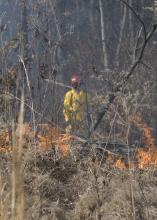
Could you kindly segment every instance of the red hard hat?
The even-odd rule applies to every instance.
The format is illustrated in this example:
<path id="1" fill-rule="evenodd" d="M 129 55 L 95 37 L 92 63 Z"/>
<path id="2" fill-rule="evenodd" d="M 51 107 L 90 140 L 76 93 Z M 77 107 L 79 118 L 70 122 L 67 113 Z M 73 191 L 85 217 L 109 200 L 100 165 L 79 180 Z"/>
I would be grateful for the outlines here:
<path id="1" fill-rule="evenodd" d="M 76 83 L 80 84 L 80 79 L 78 75 L 77 74 L 73 74 L 71 80 L 71 84 L 75 84 Z"/>

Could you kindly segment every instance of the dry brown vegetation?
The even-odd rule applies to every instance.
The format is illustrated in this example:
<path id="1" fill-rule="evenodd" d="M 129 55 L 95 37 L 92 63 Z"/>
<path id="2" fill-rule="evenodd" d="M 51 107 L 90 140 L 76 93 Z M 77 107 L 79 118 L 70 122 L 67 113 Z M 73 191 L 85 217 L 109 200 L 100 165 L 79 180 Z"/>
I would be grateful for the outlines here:
<path id="1" fill-rule="evenodd" d="M 42 0 L 18 0 L 14 1 L 1 1 L 0 32 L 1 36 L 0 47 L 0 175 L 0 220 L 157 220 L 157 214 L 157 125 L 157 110 L 156 100 L 157 89 L 156 60 L 157 43 L 156 39 L 157 29 L 157 1 L 148 0 L 144 1 L 130 0 L 126 1 L 96 0 L 67 0 Z M 65 123 L 62 112 L 64 94 L 70 87 L 68 83 L 73 72 L 77 72 L 83 81 L 82 88 L 92 97 L 87 106 L 87 115 L 91 117 L 83 122 L 77 132 L 73 131 L 73 135 L 64 134 Z"/>
<path id="2" fill-rule="evenodd" d="M 24 214 L 24 219 L 54 219 L 58 220 L 71 219 L 80 219 L 78 220 L 88 219 L 92 220 L 99 219 L 109 220 L 110 219 L 116 220 L 117 219 L 156 219 L 157 211 L 157 206 L 156 197 L 157 191 L 156 187 L 157 175 L 156 169 L 152 168 L 145 170 L 135 170 L 130 172 L 127 170 L 122 170 L 108 166 L 109 165 L 103 163 L 101 167 L 88 158 L 80 160 L 70 156 L 66 158 L 58 158 L 55 161 L 55 155 L 54 151 L 50 150 L 47 152 L 37 150 L 35 159 L 35 150 L 27 150 L 23 155 L 23 160 L 22 164 L 24 168 Z M 12 170 L 11 157 L 11 153 L 6 154 L 1 154 L 1 207 L 1 219 L 11 219 L 11 189 L 10 178 Z"/>
<path id="3" fill-rule="evenodd" d="M 71 136 L 59 134 L 58 129 L 55 129 L 48 125 L 43 125 L 44 129 L 47 128 L 46 134 L 44 133 L 45 140 L 42 136 L 42 130 L 39 130 L 34 139 L 31 127 L 28 125 L 21 124 L 21 131 L 22 139 L 19 144 L 18 127 L 15 131 L 16 137 L 16 147 L 12 145 L 12 150 L 7 152 L 2 151 L 0 155 L 1 167 L 0 184 L 1 186 L 0 219 L 33 219 L 75 220 L 101 220 L 138 219 L 155 220 L 157 215 L 157 205 L 156 198 L 157 190 L 156 186 L 157 178 L 157 172 L 156 167 L 152 164 L 146 163 L 145 169 L 139 169 L 138 166 L 126 166 L 125 162 L 109 153 L 105 154 L 103 160 L 98 160 L 92 146 L 86 146 L 73 140 Z M 1 140 L 1 144 L 4 145 L 2 149 L 7 148 L 6 142 L 9 145 L 8 137 L 4 130 Z M 148 157 L 145 152 L 143 159 L 141 155 L 140 160 L 147 161 Z M 20 157 L 18 157 L 20 148 L 19 147 L 22 143 L 22 151 Z M 89 152 L 82 156 L 82 152 L 86 149 Z M 15 179 L 14 185 L 11 177 L 14 175 Z M 46 149 L 44 142 L 48 143 Z M 15 199 L 13 196 L 15 191 Z M 38 135 L 40 138 L 38 141 Z"/>

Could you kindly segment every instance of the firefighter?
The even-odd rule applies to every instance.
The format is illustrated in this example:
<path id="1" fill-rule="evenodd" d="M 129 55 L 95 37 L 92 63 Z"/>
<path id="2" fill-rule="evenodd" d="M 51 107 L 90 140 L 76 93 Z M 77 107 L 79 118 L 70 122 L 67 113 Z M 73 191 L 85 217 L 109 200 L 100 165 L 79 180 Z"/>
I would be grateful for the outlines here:
<path id="1" fill-rule="evenodd" d="M 83 91 L 80 86 L 81 86 L 81 82 L 79 77 L 77 74 L 73 74 L 72 78 L 71 79 L 71 84 L 72 88 L 65 94 L 63 110 L 64 117 L 67 124 L 66 129 L 66 133 L 71 133 L 69 132 L 74 131 L 79 128 L 83 121 L 84 121 L 86 113 L 87 101 L 87 97 L 86 92 Z"/>

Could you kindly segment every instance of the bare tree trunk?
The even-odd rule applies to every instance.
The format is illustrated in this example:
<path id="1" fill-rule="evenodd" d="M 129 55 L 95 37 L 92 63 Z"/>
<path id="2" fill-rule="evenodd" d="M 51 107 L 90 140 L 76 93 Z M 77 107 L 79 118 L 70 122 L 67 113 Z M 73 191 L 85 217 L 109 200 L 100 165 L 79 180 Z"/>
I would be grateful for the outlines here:
<path id="1" fill-rule="evenodd" d="M 77 20 L 76 18 L 77 30 L 77 40 L 80 41 L 80 36 L 79 27 L 78 29 L 79 25 L 80 17 L 79 19 L 80 14 L 79 13 L 80 9 L 79 4 L 79 0 L 76 0 L 76 16 Z M 81 52 L 80 48 L 79 47 L 77 51 L 78 61 L 78 66 L 79 70 L 77 71 L 82 72 L 83 67 L 82 67 Z"/>
<path id="2" fill-rule="evenodd" d="M 116 51 L 116 58 L 115 56 L 116 64 L 117 69 L 119 67 L 120 59 L 119 58 L 121 45 L 123 36 L 124 29 L 125 25 L 126 17 L 126 13 L 127 9 L 125 5 L 123 7 L 123 16 L 120 23 L 120 30 L 119 39 Z"/>
<path id="3" fill-rule="evenodd" d="M 20 38 L 19 55 L 20 57 L 24 62 L 27 68 L 28 52 L 28 31 L 27 14 L 27 0 L 22 0 L 21 7 L 21 15 L 20 34 Z M 22 66 L 20 64 L 19 67 L 19 80 L 23 81 L 21 82 L 23 83 L 19 86 L 23 87 L 18 89 L 23 90 L 25 91 L 26 89 L 25 80 L 26 82 L 24 71 Z"/>
<path id="4" fill-rule="evenodd" d="M 91 25 L 92 31 L 93 35 L 94 33 L 94 19 L 93 12 L 94 0 L 90 0 L 90 12 L 89 17 Z"/>
<path id="5" fill-rule="evenodd" d="M 23 60 L 26 60 L 28 57 L 28 47 L 27 49 L 28 45 L 28 30 L 27 15 L 27 0 L 23 0 L 22 3 L 22 14 L 21 18 L 22 16 L 21 27 L 21 48 L 20 55 L 21 55 Z"/>
<path id="6" fill-rule="evenodd" d="M 59 45 L 59 44 L 62 40 L 61 30 L 60 29 L 60 25 L 57 17 L 55 8 L 56 4 L 56 1 L 53 1 L 49 0 L 50 9 L 51 9 L 53 17 L 54 17 L 54 20 L 56 28 L 57 34 L 57 38 L 58 38 L 56 43 L 52 57 L 54 67 L 56 68 L 58 67 L 56 63 L 56 56 L 60 57 L 58 58 L 61 59 L 61 51 Z"/>
<path id="7" fill-rule="evenodd" d="M 99 6 L 100 14 L 101 30 L 102 45 L 103 53 L 104 68 L 107 68 L 108 67 L 108 63 L 107 50 L 106 43 L 106 39 L 105 32 L 106 34 L 105 30 L 104 17 L 103 5 L 102 0 L 99 0 Z"/>
<path id="8" fill-rule="evenodd" d="M 130 38 L 130 46 L 131 48 L 134 44 L 134 33 L 133 20 L 132 21 L 133 17 L 131 16 L 133 16 L 130 10 L 129 11 L 129 24 Z M 132 8 L 133 6 L 132 7 L 133 3 L 132 0 L 129 0 L 129 4 Z"/>
<path id="9" fill-rule="evenodd" d="M 152 125 L 153 123 L 153 128 L 154 134 L 156 141 L 157 144 L 157 94 L 156 96 L 157 92 L 157 74 L 155 70 L 154 75 L 154 83 L 155 83 L 153 94 L 154 94 L 153 101 L 153 109 L 155 106 L 154 115 L 155 113 L 155 120 L 154 118 L 153 116 L 154 121 L 153 119 L 152 121 L 153 121 Z M 154 24 L 157 24 L 157 0 L 154 0 L 153 7 L 154 14 L 154 18 L 153 20 Z"/>
<path id="10" fill-rule="evenodd" d="M 157 0 L 154 0 L 153 8 L 154 10 L 154 22 L 156 25 L 157 21 Z"/>

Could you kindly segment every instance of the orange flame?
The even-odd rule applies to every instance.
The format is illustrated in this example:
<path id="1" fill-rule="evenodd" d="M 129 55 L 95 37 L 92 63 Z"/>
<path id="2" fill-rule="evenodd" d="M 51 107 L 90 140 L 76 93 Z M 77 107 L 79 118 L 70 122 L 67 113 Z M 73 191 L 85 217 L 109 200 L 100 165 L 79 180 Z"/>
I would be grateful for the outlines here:
<path id="1" fill-rule="evenodd" d="M 125 162 L 122 158 L 121 158 L 117 160 L 115 164 L 115 166 L 116 168 L 125 169 L 127 168 L 127 166 Z"/>
<path id="2" fill-rule="evenodd" d="M 144 169 L 150 167 L 150 166 L 157 167 L 157 151 L 153 149 L 147 149 L 149 150 L 143 149 L 137 149 L 136 153 L 136 157 L 138 161 L 138 168 L 140 169 Z"/>
<path id="3" fill-rule="evenodd" d="M 133 161 L 129 161 L 129 164 L 126 164 L 123 158 L 119 157 L 118 159 L 115 159 L 115 156 L 111 154 L 108 154 L 107 160 L 109 163 L 114 165 L 114 167 L 121 169 L 133 169 L 136 167 L 140 169 L 145 169 L 152 166 L 155 167 L 157 167 L 157 149 L 155 145 L 155 141 L 153 135 L 152 128 L 151 128 L 146 124 L 148 123 L 143 122 L 140 116 L 139 115 L 135 115 L 131 118 L 131 122 L 132 122 L 139 128 L 143 130 L 143 134 L 145 142 L 145 148 L 138 148 L 135 153 L 136 155 L 136 163 Z"/>
<path id="4" fill-rule="evenodd" d="M 61 134 L 61 133 L 58 128 L 53 127 L 50 125 L 44 124 L 46 125 L 40 125 L 40 129 L 41 129 L 39 133 L 37 134 L 37 138 L 39 146 L 43 149 L 47 150 L 56 146 L 57 146 L 60 153 L 64 156 L 68 155 L 69 151 L 69 145 L 70 141 L 74 138 L 70 135 L 66 134 Z M 41 134 L 44 133 L 45 133 L 45 135 Z"/>
<path id="5" fill-rule="evenodd" d="M 34 132 L 32 127 L 28 124 L 24 124 L 22 129 L 23 137 L 26 147 L 28 144 L 28 138 L 31 142 L 32 138 L 36 138 L 37 144 L 41 149 L 47 150 L 55 147 L 62 156 L 66 156 L 68 155 L 70 150 L 69 147 L 70 142 L 74 139 L 72 135 L 66 134 L 62 134 L 60 130 L 48 124 L 41 124 L 37 126 L 37 131 L 36 133 Z M 137 116 L 132 117 L 131 121 L 139 128 L 143 130 L 143 132 L 145 143 L 145 148 L 138 148 L 136 151 L 137 168 L 141 169 L 145 169 L 152 166 L 157 168 L 157 150 L 155 145 L 155 141 L 153 137 L 152 129 L 146 123 L 142 121 L 140 115 L 135 115 Z M 131 169 L 135 167 L 135 163 L 133 161 L 129 162 L 129 165 L 125 163 L 124 159 L 122 157 L 116 158 L 118 157 L 110 153 L 108 153 L 107 157 L 107 161 L 115 167 L 121 169 L 126 169 L 131 168 Z M 13 150 L 12 149 L 9 145 L 10 138 L 9 136 L 9 132 L 7 129 L 0 133 L 0 152 L 5 153 L 10 152 Z M 98 164 L 95 161 L 94 164 Z"/>
<path id="6" fill-rule="evenodd" d="M 157 150 L 155 145 L 155 141 L 153 137 L 152 127 L 151 129 L 147 124 L 148 123 L 143 122 L 140 116 L 139 115 L 135 115 L 133 121 L 138 127 L 143 129 L 143 133 L 145 141 L 145 147 L 144 149 L 138 148 L 136 151 L 136 157 L 139 169 L 144 169 L 148 167 L 153 166 L 157 167 Z"/>
<path id="7" fill-rule="evenodd" d="M 145 146 L 146 148 L 150 148 L 155 147 L 155 141 L 153 137 L 152 127 L 151 129 L 147 124 L 148 123 L 143 122 L 139 114 L 135 115 L 134 115 L 131 120 L 137 127 L 143 130 L 143 133 L 145 141 Z"/>
<path id="8" fill-rule="evenodd" d="M 70 141 L 74 138 L 70 135 L 66 134 L 61 134 L 60 130 L 59 129 L 47 124 L 39 124 L 36 129 L 38 129 L 37 130 L 36 134 L 33 130 L 32 126 L 26 123 L 25 123 L 22 128 L 23 142 L 24 145 L 28 145 L 28 139 L 33 140 L 32 138 L 35 138 L 39 147 L 42 149 L 46 150 L 57 147 L 57 148 L 61 155 L 66 156 L 68 155 L 69 151 L 69 145 Z M 9 133 L 7 129 L 0 134 L 0 143 L 1 147 L 0 148 L 0 152 L 8 152 L 12 151 L 11 147 L 9 145 Z"/>

